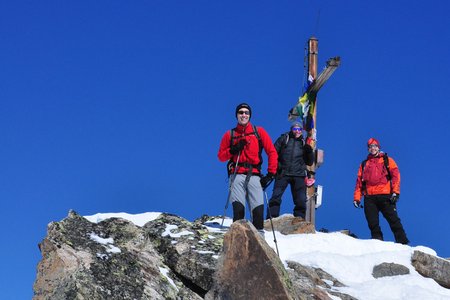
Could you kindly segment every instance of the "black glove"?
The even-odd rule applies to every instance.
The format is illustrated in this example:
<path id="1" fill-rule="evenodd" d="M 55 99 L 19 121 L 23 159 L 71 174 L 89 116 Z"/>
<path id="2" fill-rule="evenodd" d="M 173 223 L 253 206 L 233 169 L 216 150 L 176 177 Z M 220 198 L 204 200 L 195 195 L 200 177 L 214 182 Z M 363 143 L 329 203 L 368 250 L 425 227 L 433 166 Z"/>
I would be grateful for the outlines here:
<path id="1" fill-rule="evenodd" d="M 360 201 L 355 200 L 354 199 L 353 204 L 355 207 L 356 208 L 363 208 L 363 207 L 360 202 Z"/>
<path id="2" fill-rule="evenodd" d="M 239 153 L 244 148 L 247 143 L 248 142 L 244 139 L 241 139 L 239 142 L 234 145 L 230 147 L 230 154 L 234 155 Z"/>
<path id="3" fill-rule="evenodd" d="M 313 152 L 313 148 L 308 144 L 305 144 L 304 146 L 304 150 L 306 153 L 307 154 L 311 153 Z"/>
<path id="4" fill-rule="evenodd" d="M 274 174 L 270 173 L 266 174 L 268 175 L 262 177 L 260 180 L 261 185 L 263 189 L 266 189 L 267 187 L 271 182 L 274 178 Z"/>
<path id="5" fill-rule="evenodd" d="M 390 203 L 393 204 L 397 204 L 395 203 L 399 200 L 399 196 L 401 195 L 394 193 L 393 193 L 390 198 Z"/>

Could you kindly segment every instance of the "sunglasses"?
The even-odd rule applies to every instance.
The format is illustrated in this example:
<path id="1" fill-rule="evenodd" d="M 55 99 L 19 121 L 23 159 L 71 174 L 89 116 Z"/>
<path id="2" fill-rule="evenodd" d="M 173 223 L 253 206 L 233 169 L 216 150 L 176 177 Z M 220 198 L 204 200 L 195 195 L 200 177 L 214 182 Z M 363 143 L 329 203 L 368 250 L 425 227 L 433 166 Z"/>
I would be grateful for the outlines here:
<path id="1" fill-rule="evenodd" d="M 238 111 L 238 114 L 243 115 L 241 114 L 250 115 L 250 112 L 248 111 Z"/>
<path id="2" fill-rule="evenodd" d="M 375 144 L 372 144 L 368 146 L 369 150 L 371 148 L 379 148 L 379 146 Z"/>
<path id="3" fill-rule="evenodd" d="M 295 127 L 291 129 L 293 130 L 291 131 L 302 131 L 302 129 L 297 127 Z"/>

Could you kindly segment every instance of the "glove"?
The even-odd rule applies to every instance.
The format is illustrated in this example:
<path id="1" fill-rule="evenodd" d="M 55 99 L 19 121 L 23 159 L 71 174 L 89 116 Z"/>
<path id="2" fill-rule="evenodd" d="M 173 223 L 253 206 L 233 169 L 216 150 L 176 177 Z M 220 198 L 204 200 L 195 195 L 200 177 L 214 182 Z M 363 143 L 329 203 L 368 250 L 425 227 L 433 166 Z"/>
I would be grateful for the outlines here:
<path id="1" fill-rule="evenodd" d="M 238 143 L 230 147 L 230 154 L 234 155 L 237 154 L 242 151 L 242 150 L 245 146 L 247 143 L 248 142 L 244 139 L 241 139 Z"/>
<path id="2" fill-rule="evenodd" d="M 313 147 L 312 149 L 311 145 L 307 144 L 304 145 L 304 152 L 305 150 L 306 154 L 309 154 L 313 152 Z"/>
<path id="3" fill-rule="evenodd" d="M 399 200 L 399 196 L 401 196 L 395 193 L 393 193 L 390 198 L 390 203 L 393 204 L 397 204 L 395 203 Z"/>
<path id="4" fill-rule="evenodd" d="M 315 181 L 315 180 L 316 179 L 312 178 L 305 177 L 305 183 L 307 187 L 310 187 L 314 185 Z"/>
<path id="5" fill-rule="evenodd" d="M 265 176 L 264 176 L 260 179 L 261 187 L 264 189 L 268 188 L 267 187 L 271 182 L 274 178 L 274 174 L 270 173 L 269 173 Z"/>
<path id="6" fill-rule="evenodd" d="M 310 137 L 307 137 L 306 141 L 306 145 L 310 146 L 313 150 L 315 145 L 315 140 Z"/>
<path id="7" fill-rule="evenodd" d="M 354 199 L 353 204 L 355 207 L 356 208 L 363 208 L 363 207 L 360 202 L 360 201 L 355 200 Z"/>

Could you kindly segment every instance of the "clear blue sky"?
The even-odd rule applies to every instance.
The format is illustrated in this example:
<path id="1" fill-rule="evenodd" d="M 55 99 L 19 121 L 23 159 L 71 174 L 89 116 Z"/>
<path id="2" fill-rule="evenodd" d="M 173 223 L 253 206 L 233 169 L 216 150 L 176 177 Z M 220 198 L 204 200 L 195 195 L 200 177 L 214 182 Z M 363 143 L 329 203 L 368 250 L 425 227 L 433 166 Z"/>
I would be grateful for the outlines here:
<path id="1" fill-rule="evenodd" d="M 344 1 L 311 1 L 110 1 L 2 1 L 0 5 L 0 187 L 2 235 L 0 289 L 7 299 L 30 299 L 40 253 L 36 245 L 45 237 L 47 223 L 65 218 L 70 208 L 83 215 L 105 212 L 140 213 L 150 211 L 171 212 L 192 220 L 204 214 L 219 215 L 223 213 L 227 192 L 225 165 L 217 160 L 217 152 L 222 134 L 235 125 L 234 108 L 243 100 L 253 107 L 252 123 L 265 128 L 274 139 L 289 128 L 287 112 L 296 102 L 301 92 L 305 43 L 312 34 L 319 39 L 319 62 L 321 69 L 328 58 L 339 55 L 342 59 L 341 66 L 318 94 L 318 146 L 325 150 L 325 164 L 318 170 L 317 180 L 324 188 L 324 204 L 317 212 L 317 227 L 332 230 L 349 229 L 362 238 L 370 238 L 363 211 L 353 208 L 352 195 L 358 166 L 367 153 L 365 142 L 372 136 L 379 139 L 382 146 L 398 163 L 402 177 L 399 213 L 412 245 L 424 245 L 435 249 L 440 256 L 450 257 L 448 176 L 450 167 L 448 124 L 450 85 L 449 3 L 445 1 Z M 287 190 L 282 213 L 292 212 L 292 201 Z M 389 228 L 383 223 L 386 240 L 393 240 Z"/>

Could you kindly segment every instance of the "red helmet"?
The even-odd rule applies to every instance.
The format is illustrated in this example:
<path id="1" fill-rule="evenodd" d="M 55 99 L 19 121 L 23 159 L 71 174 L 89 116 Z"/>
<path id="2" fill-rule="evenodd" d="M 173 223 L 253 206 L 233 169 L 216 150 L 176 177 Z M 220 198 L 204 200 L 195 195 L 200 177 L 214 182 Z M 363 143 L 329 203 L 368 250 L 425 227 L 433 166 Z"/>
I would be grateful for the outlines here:
<path id="1" fill-rule="evenodd" d="M 380 149 L 380 144 L 378 140 L 374 138 L 370 138 L 367 143 L 367 146 L 369 146 L 373 144 L 376 144 Z"/>

